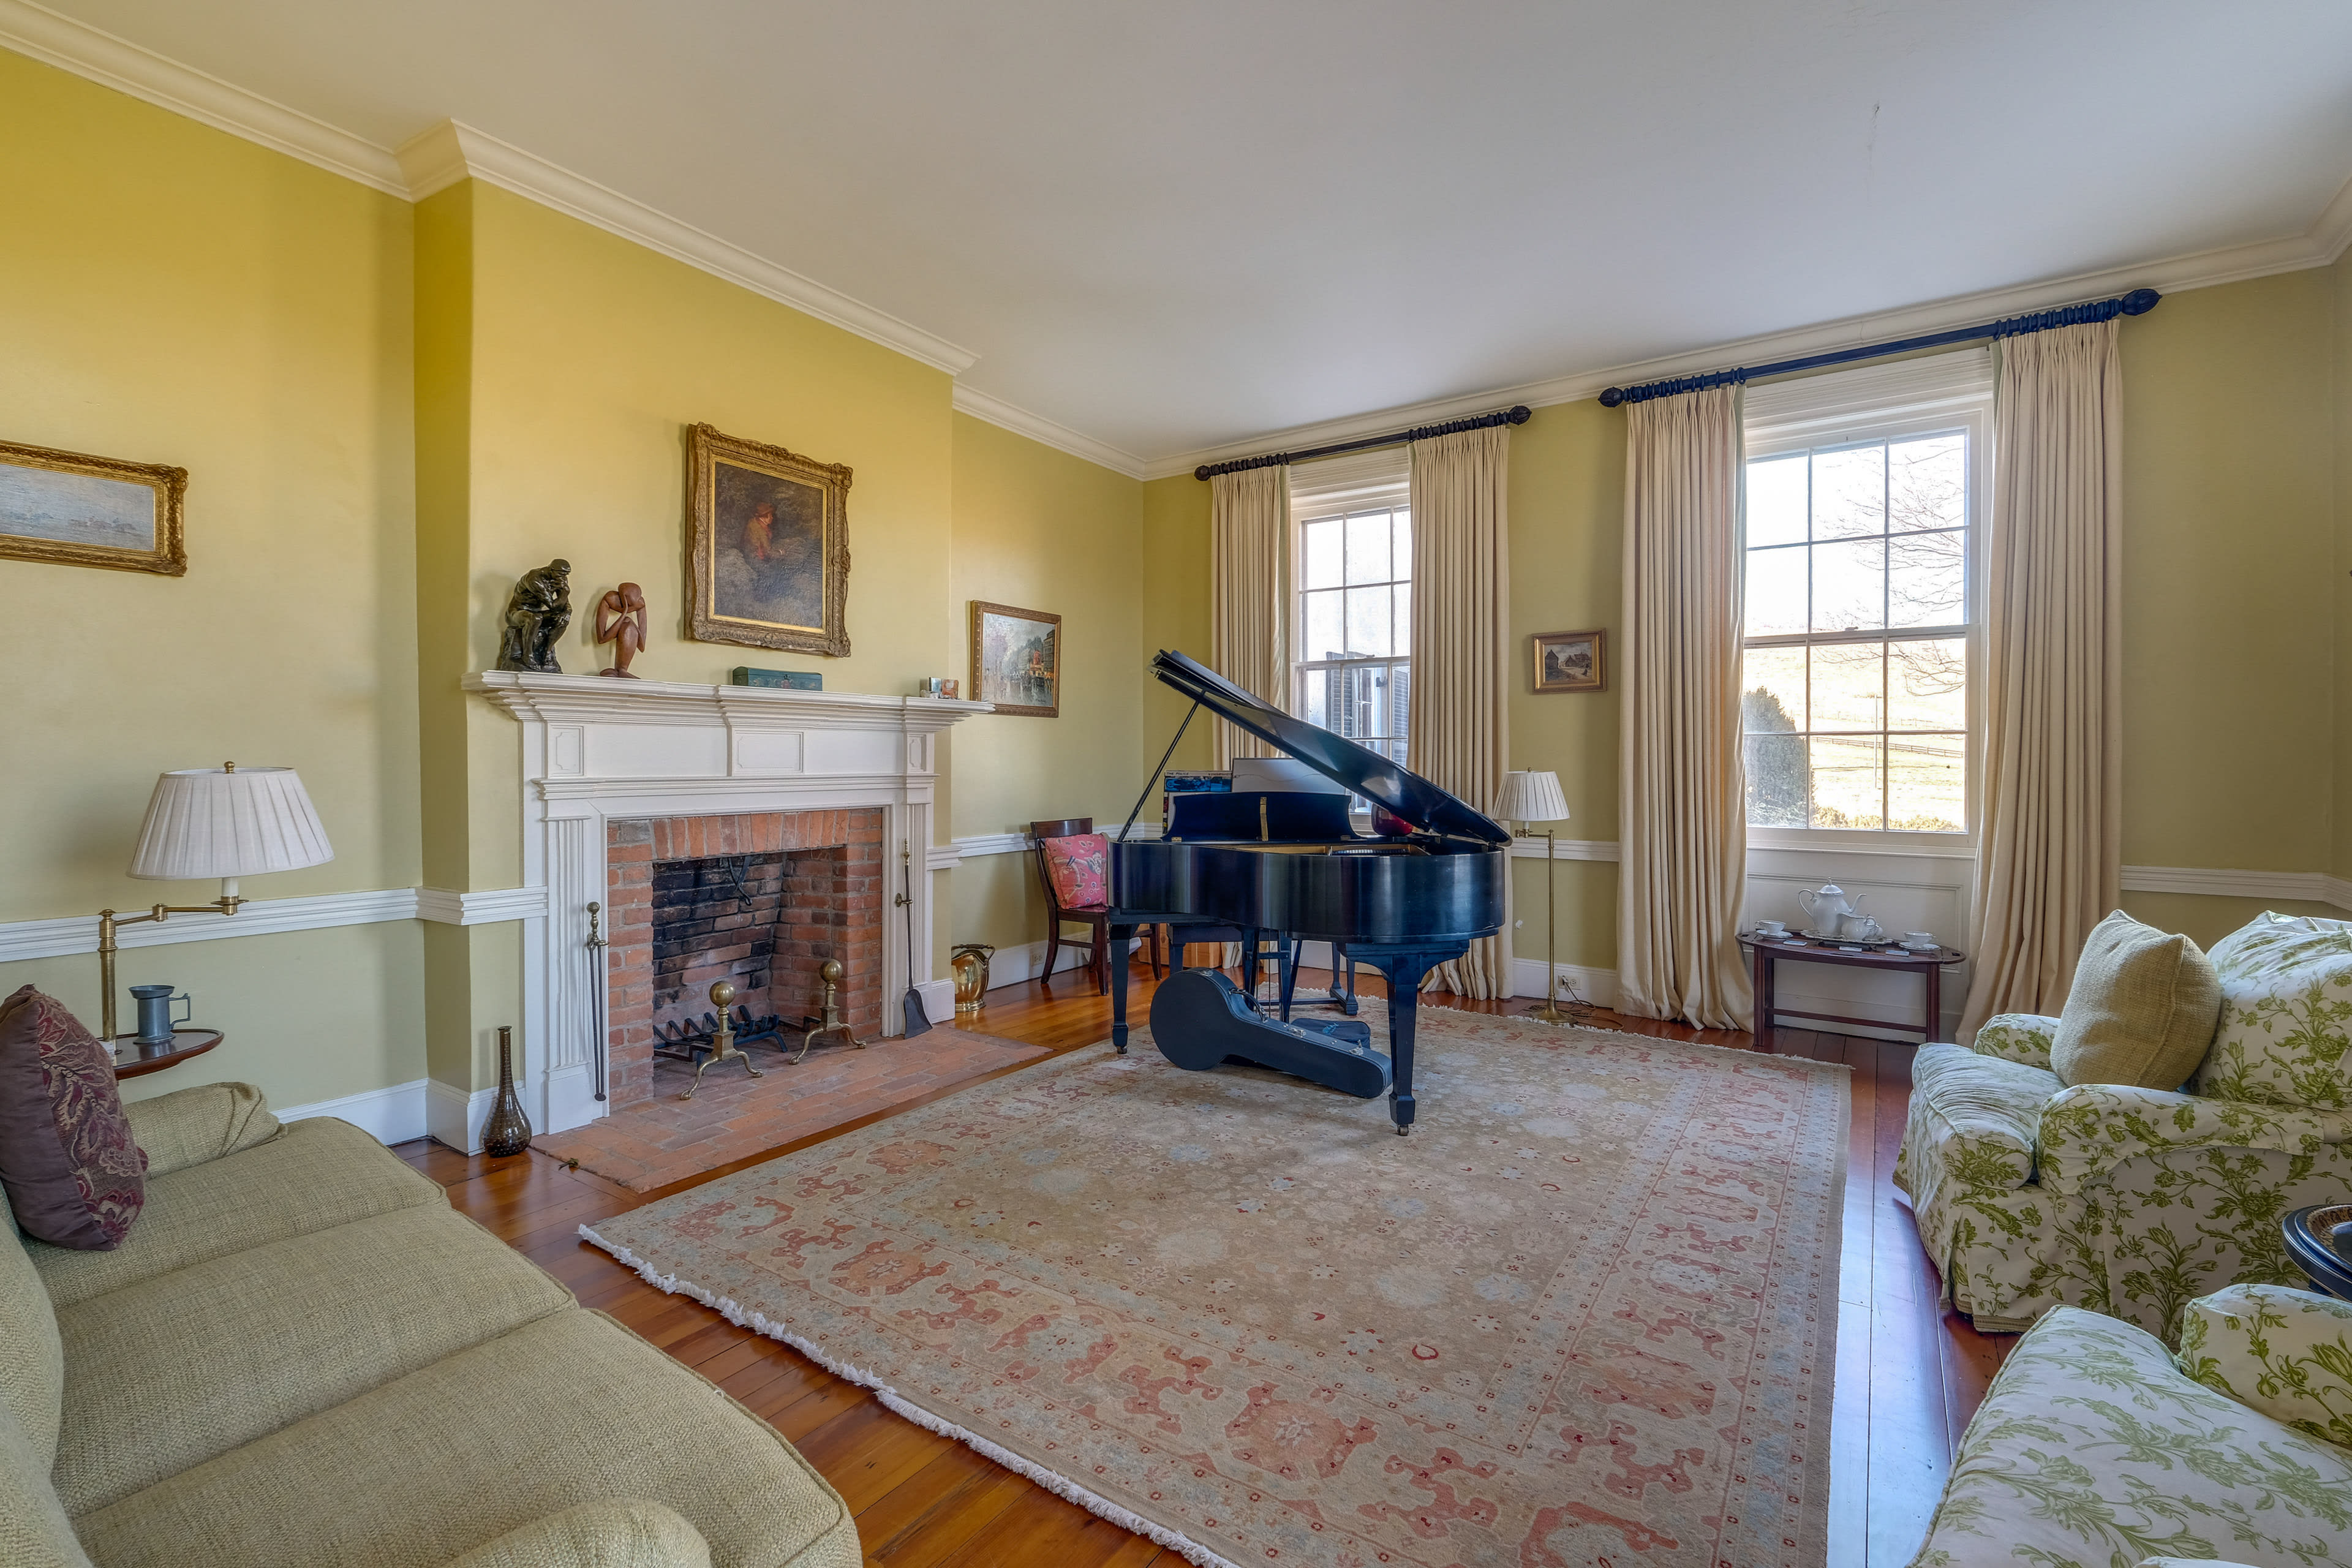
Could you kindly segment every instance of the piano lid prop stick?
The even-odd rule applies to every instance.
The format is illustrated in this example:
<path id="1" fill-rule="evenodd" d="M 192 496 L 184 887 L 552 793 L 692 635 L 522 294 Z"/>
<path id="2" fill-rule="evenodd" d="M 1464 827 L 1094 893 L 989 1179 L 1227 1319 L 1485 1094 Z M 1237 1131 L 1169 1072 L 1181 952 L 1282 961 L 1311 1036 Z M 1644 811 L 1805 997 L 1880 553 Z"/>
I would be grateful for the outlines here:
<path id="1" fill-rule="evenodd" d="M 1192 718 L 1199 710 L 1201 700 L 1196 697 L 1159 763 L 1148 778 L 1142 791 L 1119 832 L 1117 842 L 1124 843 L 1151 789 L 1161 776 L 1188 727 Z"/>

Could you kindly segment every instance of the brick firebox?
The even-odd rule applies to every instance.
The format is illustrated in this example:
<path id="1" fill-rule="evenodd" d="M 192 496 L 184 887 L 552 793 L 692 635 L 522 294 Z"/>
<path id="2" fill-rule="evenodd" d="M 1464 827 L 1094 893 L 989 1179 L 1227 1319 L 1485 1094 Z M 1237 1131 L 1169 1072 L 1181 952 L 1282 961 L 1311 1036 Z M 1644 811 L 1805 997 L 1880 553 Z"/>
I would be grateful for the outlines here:
<path id="1" fill-rule="evenodd" d="M 841 1002 L 845 1018 L 862 1039 L 880 1033 L 882 995 L 883 812 L 870 808 L 619 819 L 608 821 L 609 1105 L 616 1110 L 653 1095 L 654 1048 L 663 1025 L 709 1012 L 709 986 L 728 978 L 755 1017 L 775 1013 L 794 1023 L 818 1008 L 821 964 L 836 958 L 845 967 Z"/>

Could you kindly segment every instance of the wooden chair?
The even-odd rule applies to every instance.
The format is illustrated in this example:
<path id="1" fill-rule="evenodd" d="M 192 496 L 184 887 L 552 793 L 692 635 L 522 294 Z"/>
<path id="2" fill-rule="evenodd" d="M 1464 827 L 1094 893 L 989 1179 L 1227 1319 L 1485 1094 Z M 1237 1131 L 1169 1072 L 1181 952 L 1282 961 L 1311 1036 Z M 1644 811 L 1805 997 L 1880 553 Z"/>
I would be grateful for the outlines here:
<path id="1" fill-rule="evenodd" d="M 1064 939 L 1063 927 L 1069 923 L 1088 927 L 1089 969 L 1095 973 L 1099 995 L 1109 989 L 1108 909 L 1102 906 L 1066 908 L 1059 902 L 1047 865 L 1044 845 L 1046 839 L 1088 834 L 1095 830 L 1091 817 L 1033 821 L 1030 825 L 1034 861 L 1049 912 L 1048 951 L 1042 976 L 1050 980 Z M 1143 942 L 1150 955 L 1155 978 L 1161 974 L 1160 946 L 1146 928 Z"/>

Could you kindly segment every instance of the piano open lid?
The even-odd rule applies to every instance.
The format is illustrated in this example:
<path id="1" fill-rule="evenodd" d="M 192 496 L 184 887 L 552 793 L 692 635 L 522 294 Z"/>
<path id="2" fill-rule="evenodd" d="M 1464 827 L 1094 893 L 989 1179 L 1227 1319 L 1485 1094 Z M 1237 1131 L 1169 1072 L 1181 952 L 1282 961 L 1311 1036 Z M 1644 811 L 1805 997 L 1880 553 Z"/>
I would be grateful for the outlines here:
<path id="1" fill-rule="evenodd" d="M 1418 830 L 1500 846 L 1511 842 L 1507 829 L 1444 789 L 1363 745 L 1274 709 L 1181 653 L 1161 650 L 1151 662 L 1155 675 L 1162 682 L 1352 792 L 1372 801 Z"/>

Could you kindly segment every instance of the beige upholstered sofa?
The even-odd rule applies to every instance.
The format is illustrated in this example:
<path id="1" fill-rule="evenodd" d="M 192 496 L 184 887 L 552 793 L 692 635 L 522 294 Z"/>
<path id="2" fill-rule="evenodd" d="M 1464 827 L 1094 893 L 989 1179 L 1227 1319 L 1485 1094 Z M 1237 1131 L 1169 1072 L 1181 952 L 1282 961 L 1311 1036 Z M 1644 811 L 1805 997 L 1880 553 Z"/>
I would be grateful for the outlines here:
<path id="1" fill-rule="evenodd" d="M 0 1244 L 0 1561 L 15 1568 L 231 1568 L 249 1564 L 335 1565 L 339 1568 L 629 1568 L 710 1563 L 754 1568 L 855 1568 L 861 1551 L 843 1501 L 778 1434 L 663 1352 L 575 1301 L 563 1287 L 449 1206 L 445 1194 L 355 1127 L 329 1118 L 279 1125 L 248 1085 L 210 1085 L 131 1105 L 132 1131 L 150 1160 L 144 1211 L 117 1250 L 70 1252 L 12 1234 Z"/>
<path id="2" fill-rule="evenodd" d="M 2244 1564 L 2258 1568 L 2330 1568 L 2352 1562 L 2352 1305 L 2284 1287 L 2240 1284 L 2188 1304 L 2181 1316 L 2181 1348 L 2177 1357 L 2151 1334 L 2110 1317 L 2062 1306 L 2045 1314 L 2011 1352 L 1965 1434 L 1915 1568 L 2147 1568 L 2160 1564 Z"/>

